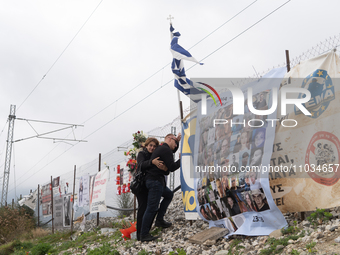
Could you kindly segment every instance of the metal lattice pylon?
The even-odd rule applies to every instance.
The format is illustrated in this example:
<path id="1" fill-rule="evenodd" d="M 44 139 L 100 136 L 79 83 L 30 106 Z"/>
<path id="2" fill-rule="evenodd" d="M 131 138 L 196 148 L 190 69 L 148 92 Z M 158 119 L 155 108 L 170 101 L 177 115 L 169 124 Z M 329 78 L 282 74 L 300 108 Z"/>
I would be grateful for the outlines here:
<path id="1" fill-rule="evenodd" d="M 7 139 L 6 154 L 4 170 L 3 183 L 2 191 L 1 204 L 3 206 L 5 205 L 7 201 L 7 197 L 9 180 L 10 171 L 11 155 L 12 150 L 13 136 L 15 115 L 16 106 L 11 104 L 10 108 L 10 112 L 8 120 L 9 122 L 8 134 Z"/>

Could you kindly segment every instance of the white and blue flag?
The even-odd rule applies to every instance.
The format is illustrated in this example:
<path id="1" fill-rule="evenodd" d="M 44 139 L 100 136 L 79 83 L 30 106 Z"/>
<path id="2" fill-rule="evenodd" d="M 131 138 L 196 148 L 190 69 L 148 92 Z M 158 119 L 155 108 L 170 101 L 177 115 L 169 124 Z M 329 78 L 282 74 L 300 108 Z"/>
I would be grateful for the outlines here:
<path id="1" fill-rule="evenodd" d="M 174 74 L 175 78 L 174 86 L 186 95 L 190 97 L 194 102 L 198 102 L 201 98 L 200 94 L 205 93 L 200 90 L 195 88 L 193 82 L 186 78 L 185 70 L 184 65 L 182 60 L 187 60 L 203 65 L 200 63 L 186 50 L 178 44 L 178 39 L 181 34 L 178 32 L 174 32 L 175 29 L 173 27 L 170 23 L 171 41 L 171 46 L 170 50 L 173 56 L 173 59 L 171 67 Z"/>

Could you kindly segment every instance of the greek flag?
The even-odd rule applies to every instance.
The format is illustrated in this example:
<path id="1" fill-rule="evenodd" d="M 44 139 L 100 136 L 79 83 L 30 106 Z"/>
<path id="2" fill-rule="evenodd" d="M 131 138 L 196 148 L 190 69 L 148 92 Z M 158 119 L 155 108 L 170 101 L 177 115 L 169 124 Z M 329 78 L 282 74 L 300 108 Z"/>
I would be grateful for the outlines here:
<path id="1" fill-rule="evenodd" d="M 171 41 L 171 45 L 170 50 L 173 56 L 173 59 L 171 67 L 175 77 L 174 86 L 186 95 L 190 97 L 190 99 L 196 102 L 200 101 L 201 97 L 202 91 L 194 87 L 194 83 L 190 80 L 186 78 L 185 70 L 184 65 L 182 60 L 187 60 L 203 65 L 200 63 L 186 50 L 178 44 L 178 39 L 181 34 L 178 32 L 174 32 L 175 30 L 170 23 Z"/>

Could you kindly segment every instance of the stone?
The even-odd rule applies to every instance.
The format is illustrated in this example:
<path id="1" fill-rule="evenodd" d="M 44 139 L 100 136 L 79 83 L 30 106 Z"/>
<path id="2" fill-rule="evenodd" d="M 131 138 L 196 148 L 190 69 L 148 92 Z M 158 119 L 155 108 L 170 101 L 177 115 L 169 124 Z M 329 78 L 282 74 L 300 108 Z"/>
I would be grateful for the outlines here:
<path id="1" fill-rule="evenodd" d="M 216 240 L 209 240 L 211 239 L 207 240 L 202 244 L 207 246 L 211 246 L 215 244 L 216 244 Z"/>
<path id="2" fill-rule="evenodd" d="M 278 230 L 275 230 L 269 234 L 269 237 L 274 238 L 278 238 L 282 236 L 282 234 L 281 229 L 276 229 Z"/>
<path id="3" fill-rule="evenodd" d="M 340 243 L 340 236 L 335 239 L 333 240 L 337 243 Z"/>
<path id="4" fill-rule="evenodd" d="M 227 244 L 224 245 L 224 249 L 227 250 L 228 250 L 229 246 L 230 246 L 228 242 Z"/>
<path id="5" fill-rule="evenodd" d="M 319 233 L 316 235 L 316 239 L 319 239 L 324 237 L 324 234 L 323 233 Z"/>
<path id="6" fill-rule="evenodd" d="M 276 250 L 277 251 L 278 251 L 284 248 L 284 246 L 282 245 L 277 245 Z"/>
<path id="7" fill-rule="evenodd" d="M 221 250 L 217 252 L 216 251 L 215 255 L 228 255 L 228 252 L 230 251 L 226 250 Z"/>
<path id="8" fill-rule="evenodd" d="M 309 221 L 303 220 L 305 221 L 301 222 L 301 225 L 305 227 L 310 227 L 311 223 Z"/>
<path id="9" fill-rule="evenodd" d="M 203 244 L 205 241 L 210 240 L 215 240 L 215 241 L 220 238 L 223 237 L 229 233 L 229 230 L 224 228 L 212 227 L 212 228 L 205 230 L 192 236 L 188 239 L 189 242 L 197 244 Z"/>
<path id="10" fill-rule="evenodd" d="M 329 231 L 333 232 L 334 231 L 336 230 L 334 229 L 338 229 L 338 226 L 334 226 L 330 228 Z"/>
<path id="11" fill-rule="evenodd" d="M 302 238 L 301 237 L 301 241 L 305 243 L 310 241 L 310 236 L 306 236 Z"/>

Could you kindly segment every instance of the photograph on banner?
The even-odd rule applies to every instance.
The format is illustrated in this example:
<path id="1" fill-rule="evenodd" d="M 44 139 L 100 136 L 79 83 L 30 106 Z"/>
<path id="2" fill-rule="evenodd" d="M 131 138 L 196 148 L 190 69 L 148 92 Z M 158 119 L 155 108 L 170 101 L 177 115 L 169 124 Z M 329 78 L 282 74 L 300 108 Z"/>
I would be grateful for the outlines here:
<path id="1" fill-rule="evenodd" d="M 61 195 L 60 192 L 61 194 L 60 189 L 60 177 L 56 177 L 55 179 L 54 177 L 52 181 L 53 185 L 53 195 L 54 197 L 59 195 L 59 196 Z"/>
<path id="2" fill-rule="evenodd" d="M 71 225 L 72 204 L 71 199 L 72 194 L 67 194 L 63 196 L 63 227 L 70 227 Z"/>
<path id="3" fill-rule="evenodd" d="M 79 191 L 78 202 L 78 207 L 83 207 L 89 205 L 89 175 L 83 175 L 85 176 L 81 176 L 79 182 L 79 188 L 78 193 Z"/>
<path id="4" fill-rule="evenodd" d="M 282 81 L 282 77 L 286 73 L 284 69 L 276 69 L 263 78 L 247 84 L 237 89 L 242 94 L 237 97 L 229 91 L 220 93 L 219 97 L 220 101 L 208 98 L 206 102 L 206 109 L 199 110 L 204 107 L 204 103 L 199 101 L 196 128 L 194 162 L 195 189 L 197 200 L 197 210 L 203 219 L 209 221 L 209 227 L 214 226 L 228 228 L 230 234 L 259 235 L 268 234 L 276 229 L 284 227 L 287 223 L 282 214 L 276 206 L 271 195 L 268 178 L 268 172 L 262 172 L 263 166 L 268 166 L 270 162 L 275 134 L 275 125 L 266 120 L 276 118 L 276 109 L 267 115 L 260 115 L 254 110 L 267 110 L 273 108 L 273 89 L 277 91 Z M 208 84 L 215 89 L 221 84 L 231 84 L 231 79 L 205 78 L 203 85 Z M 240 107 L 240 100 L 242 100 L 243 113 L 235 114 L 235 107 Z M 247 90 L 252 87 L 252 94 L 249 100 Z M 249 104 L 253 104 L 253 108 L 248 108 Z M 269 77 L 281 77 L 277 79 Z M 201 80 L 197 78 L 192 80 Z"/>
<path id="5" fill-rule="evenodd" d="M 340 206 L 340 184 L 339 180 L 340 176 L 339 162 L 340 156 L 340 106 L 339 102 L 340 94 L 340 61 L 336 52 L 332 51 L 315 58 L 302 62 L 296 66 L 286 75 L 282 89 L 286 87 L 303 88 L 310 92 L 310 100 L 303 105 L 311 115 L 306 115 L 297 107 L 288 104 L 286 115 L 281 116 L 281 121 L 289 119 L 295 120 L 296 127 L 286 127 L 282 125 L 277 126 L 271 162 L 272 167 L 278 167 L 282 169 L 269 174 L 271 190 L 276 204 L 282 212 L 296 212 L 311 211 L 317 208 L 330 208 Z M 297 100 L 302 99 L 307 95 L 301 93 L 297 93 L 293 95 Z M 279 102 L 278 111 L 281 111 Z"/>
<path id="6" fill-rule="evenodd" d="M 62 229 L 64 224 L 63 223 L 63 212 L 64 202 L 63 204 L 64 199 L 64 195 L 60 196 L 58 196 L 54 197 L 53 202 L 53 211 L 54 225 L 55 229 Z"/>
<path id="7" fill-rule="evenodd" d="M 51 203 L 51 184 L 49 183 L 45 185 L 42 185 L 41 188 L 41 197 L 42 211 L 42 215 L 45 216 L 50 216 L 52 212 Z"/>
<path id="8" fill-rule="evenodd" d="M 107 211 L 106 202 L 106 188 L 109 176 L 109 169 L 105 168 L 105 169 L 97 173 L 94 179 L 94 182 L 92 194 L 92 202 L 90 208 L 90 213 Z"/>

